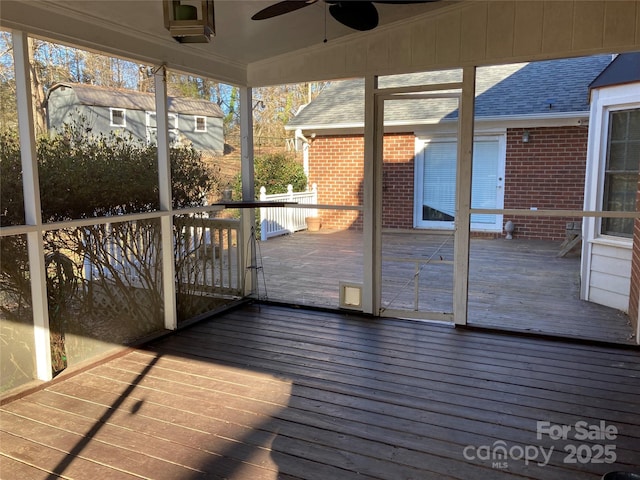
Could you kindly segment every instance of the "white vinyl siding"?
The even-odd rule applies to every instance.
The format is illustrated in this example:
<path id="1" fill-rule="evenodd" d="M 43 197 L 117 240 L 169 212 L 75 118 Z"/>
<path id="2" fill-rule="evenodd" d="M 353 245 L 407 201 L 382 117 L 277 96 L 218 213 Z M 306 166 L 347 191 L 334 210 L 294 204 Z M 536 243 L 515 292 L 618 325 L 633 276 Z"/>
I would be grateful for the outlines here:
<path id="1" fill-rule="evenodd" d="M 631 271 L 631 265 L 632 249 L 597 243 L 593 243 L 590 268 L 589 285 L 589 301 L 601 304 L 624 311 L 628 311 Z"/>

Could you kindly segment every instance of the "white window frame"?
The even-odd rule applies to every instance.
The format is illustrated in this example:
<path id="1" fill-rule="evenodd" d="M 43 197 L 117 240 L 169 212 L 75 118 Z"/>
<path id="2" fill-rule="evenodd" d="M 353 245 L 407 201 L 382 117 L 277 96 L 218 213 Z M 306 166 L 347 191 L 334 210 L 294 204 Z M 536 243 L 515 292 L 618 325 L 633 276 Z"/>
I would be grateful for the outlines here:
<path id="1" fill-rule="evenodd" d="M 179 115 L 176 113 L 172 113 L 170 112 L 166 115 L 168 116 L 169 136 L 171 139 L 171 134 L 173 134 L 175 140 L 173 142 L 169 141 L 171 145 L 177 145 L 181 142 L 179 136 L 180 132 L 178 124 L 179 120 Z M 145 122 L 146 138 L 147 143 L 149 144 L 153 143 L 151 137 L 151 131 L 155 131 L 157 128 L 157 119 L 155 111 L 146 111 L 145 114 L 146 118 Z M 153 118 L 154 126 L 150 125 L 151 123 L 151 118 Z"/>
<path id="2" fill-rule="evenodd" d="M 442 221 L 436 221 L 430 222 L 422 220 L 422 209 L 424 162 L 418 160 L 418 156 L 426 144 L 433 142 L 456 142 L 457 138 L 449 135 L 426 136 L 418 135 L 415 142 L 414 189 L 414 215 L 413 226 L 417 229 L 455 229 L 455 220 L 450 222 Z M 484 141 L 498 141 L 499 153 L 497 175 L 497 187 L 501 191 L 495 209 L 504 209 L 504 193 L 506 158 L 506 130 L 497 130 L 479 134 L 474 137 L 474 143 Z M 503 214 L 496 214 L 496 221 L 493 227 L 489 227 L 484 223 L 471 223 L 471 231 L 482 232 L 502 232 Z"/>
<path id="3" fill-rule="evenodd" d="M 640 108 L 640 97 L 636 92 L 638 84 L 630 84 L 594 89 L 591 93 L 591 102 L 585 182 L 584 205 L 584 211 L 600 211 L 603 204 L 604 194 L 604 183 L 610 112 Z M 633 249 L 633 238 L 602 234 L 602 220 L 598 217 L 583 217 L 583 232 L 580 299 L 591 300 L 591 268 L 594 248 L 607 249 L 611 252 L 625 253 Z"/>
<path id="4" fill-rule="evenodd" d="M 629 86 L 619 86 L 606 88 L 592 93 L 596 98 L 590 113 L 589 130 L 589 142 L 586 172 L 584 210 L 591 211 L 598 211 L 602 209 L 604 198 L 604 184 L 608 143 L 610 112 L 629 110 L 640 108 L 640 100 L 638 95 L 629 94 Z M 633 242 L 632 238 L 621 236 L 602 234 L 602 218 L 584 218 L 585 226 L 583 231 L 586 241 L 600 241 L 617 245 L 626 245 L 630 248 Z"/>
<path id="5" fill-rule="evenodd" d="M 168 126 L 170 145 L 180 145 L 180 139 L 179 118 L 179 114 L 170 112 L 167 114 L 168 118 Z M 171 137 L 173 133 L 173 142 Z"/>
<path id="6" fill-rule="evenodd" d="M 204 116 L 195 115 L 194 118 L 194 131 L 197 132 L 206 132 L 207 130 L 207 118 L 208 117 Z M 198 122 L 201 118 L 202 122 L 203 120 L 204 128 L 198 128 Z"/>
<path id="7" fill-rule="evenodd" d="M 599 182 L 600 192 L 600 199 L 599 203 L 600 209 L 604 210 L 605 198 L 605 185 L 606 173 L 607 159 L 611 143 L 610 134 L 610 124 L 612 114 L 622 112 L 640 110 L 640 106 L 639 108 L 608 108 L 602 115 L 606 115 L 606 119 L 603 118 L 605 137 L 603 138 L 602 145 L 603 152 L 600 158 L 602 172 L 601 181 Z M 600 218 L 598 228 L 599 236 L 604 236 L 618 238 L 633 238 L 633 232 L 629 237 L 629 235 L 610 233 L 602 233 L 603 227 L 603 218 Z M 634 195 L 636 190 L 634 189 Z"/>
<path id="8" fill-rule="evenodd" d="M 127 109 L 110 107 L 110 126 L 113 127 L 126 127 L 126 110 Z M 114 112 L 122 112 L 122 123 L 115 123 L 114 120 Z"/>

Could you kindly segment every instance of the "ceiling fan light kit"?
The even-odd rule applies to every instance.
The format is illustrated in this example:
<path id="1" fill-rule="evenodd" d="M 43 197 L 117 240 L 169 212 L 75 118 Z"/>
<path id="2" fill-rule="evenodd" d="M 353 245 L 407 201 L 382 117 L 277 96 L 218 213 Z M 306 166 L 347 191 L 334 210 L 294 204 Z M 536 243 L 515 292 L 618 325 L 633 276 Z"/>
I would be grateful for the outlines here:
<path id="1" fill-rule="evenodd" d="M 191 1 L 187 0 L 163 0 L 163 11 L 165 27 L 170 33 L 173 38 L 180 43 L 206 43 L 210 42 L 211 36 L 215 36 L 214 0 Z"/>
<path id="2" fill-rule="evenodd" d="M 357 1 L 351 0 L 342 1 L 338 0 L 324 0 L 325 3 L 329 4 L 329 12 L 333 18 L 342 24 L 350 28 L 361 31 L 371 30 L 378 26 L 379 18 L 377 9 L 373 3 L 392 4 L 405 4 L 428 3 L 440 0 L 399 0 L 395 1 L 389 0 L 371 0 L 373 1 L 361 0 Z M 252 20 L 264 20 L 292 12 L 316 3 L 321 0 L 284 0 L 271 5 L 261 10 L 252 16 Z"/>
<path id="3" fill-rule="evenodd" d="M 378 25 L 379 19 L 377 10 L 372 2 L 366 1 L 348 2 L 342 2 L 330 3 L 329 12 L 337 21 L 353 29 L 361 31 L 365 31 L 373 29 Z"/>

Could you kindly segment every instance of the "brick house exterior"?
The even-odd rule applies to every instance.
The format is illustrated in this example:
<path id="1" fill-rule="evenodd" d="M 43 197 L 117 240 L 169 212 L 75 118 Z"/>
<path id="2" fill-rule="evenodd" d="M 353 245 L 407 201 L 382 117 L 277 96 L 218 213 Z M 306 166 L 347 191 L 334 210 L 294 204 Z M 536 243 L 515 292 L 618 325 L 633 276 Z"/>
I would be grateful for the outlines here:
<path id="1" fill-rule="evenodd" d="M 523 129 L 507 129 L 507 141 L 504 209 L 528 209 L 532 207 L 539 209 L 563 209 L 580 210 L 583 206 L 588 128 L 579 126 L 526 129 L 530 132 L 530 140 L 527 144 L 522 142 Z M 579 221 L 579 218 L 556 217 L 513 217 L 505 216 L 504 221 L 512 220 L 517 227 L 513 237 L 549 240 L 564 240 L 566 223 L 570 221 Z"/>
<path id="2" fill-rule="evenodd" d="M 490 137 L 500 142 L 500 153 L 492 153 L 499 169 L 492 174 L 498 178 L 496 204 L 483 208 L 528 209 L 583 209 L 588 132 L 587 121 L 589 113 L 588 84 L 611 63 L 611 56 L 591 57 L 478 68 L 476 78 L 476 137 Z M 454 142 L 458 108 L 448 99 L 426 104 L 396 102 L 385 110 L 385 123 L 393 122 L 393 128 L 386 131 L 384 140 L 383 197 L 383 228 L 398 229 L 427 228 L 453 228 L 444 216 L 439 224 L 430 212 L 421 211 L 421 201 L 431 209 L 433 200 L 422 199 L 424 159 L 417 159 L 427 142 Z M 287 128 L 314 137 L 307 151 L 309 182 L 318 184 L 321 204 L 362 205 L 363 145 L 363 126 L 359 123 L 363 115 L 364 83 L 355 79 L 333 85 L 292 119 Z M 493 224 L 484 221 L 472 227 L 472 231 L 492 236 L 501 236 L 504 223 L 511 219 L 515 224 L 514 238 L 564 240 L 567 222 L 581 220 L 576 218 L 522 216 L 497 218 Z M 359 212 L 322 210 L 320 214 L 324 229 L 363 228 Z M 455 72 L 424 72 L 393 79 L 395 86 L 418 85 L 456 81 Z M 491 186 L 484 185 L 483 195 L 491 193 Z M 451 215 L 451 206 L 447 204 L 444 214 Z M 525 130 L 529 136 L 529 142 L 522 139 Z"/>
<path id="3" fill-rule="evenodd" d="M 504 209 L 516 209 L 536 207 L 540 209 L 582 209 L 583 200 L 588 129 L 582 126 L 542 127 L 528 129 L 531 141 L 522 143 L 523 128 L 507 129 L 506 168 L 504 202 Z M 364 144 L 362 135 L 316 137 L 309 151 L 309 181 L 320 185 L 319 202 L 324 204 L 362 205 L 363 148 Z M 385 134 L 383 156 L 383 228 L 398 229 L 413 229 L 415 135 L 410 133 Z M 553 217 L 505 217 L 504 221 L 513 220 L 517 227 L 516 236 L 523 238 L 554 240 L 564 240 L 566 222 L 580 219 Z M 323 228 L 338 229 L 362 229 L 362 218 L 358 211 L 320 211 Z"/>
<path id="4" fill-rule="evenodd" d="M 503 150 L 492 155 L 505 167 L 493 171 L 501 197 L 491 206 L 476 207 L 490 209 L 599 211 L 603 209 L 604 161 L 603 146 L 608 138 L 607 120 L 610 109 L 639 109 L 640 103 L 637 87 L 640 83 L 639 52 L 613 56 L 599 56 L 538 62 L 513 66 L 480 67 L 476 74 L 475 140 L 479 146 L 484 138 L 499 138 Z M 455 156 L 455 123 L 458 111 L 445 108 L 444 104 L 417 108 L 416 103 L 384 109 L 385 133 L 383 150 L 382 225 L 384 229 L 453 228 L 453 207 L 447 203 Z M 593 217 L 546 217 L 531 215 L 505 216 L 493 222 L 472 222 L 472 235 L 501 237 L 505 223 L 510 220 L 515 224 L 514 238 L 559 241 L 565 240 L 567 222 L 583 222 L 581 298 L 630 313 L 631 320 L 637 327 L 640 308 L 640 220 L 635 220 L 633 236 L 600 233 L 600 219 Z M 363 150 L 363 117 L 364 83 L 347 79 L 307 106 L 286 128 L 314 138 L 307 150 L 310 182 L 317 184 L 320 192 L 319 203 L 329 205 L 362 205 Z M 363 228 L 360 212 L 321 210 L 322 227 L 334 229 Z M 421 85 L 446 82 L 441 72 L 403 76 L 394 86 Z M 476 157 L 481 171 L 478 181 L 489 195 L 493 187 L 486 182 L 489 163 L 481 151 L 474 158 L 474 183 L 476 179 Z M 594 95 L 602 100 L 595 111 Z M 635 207 L 640 211 L 639 192 Z"/>

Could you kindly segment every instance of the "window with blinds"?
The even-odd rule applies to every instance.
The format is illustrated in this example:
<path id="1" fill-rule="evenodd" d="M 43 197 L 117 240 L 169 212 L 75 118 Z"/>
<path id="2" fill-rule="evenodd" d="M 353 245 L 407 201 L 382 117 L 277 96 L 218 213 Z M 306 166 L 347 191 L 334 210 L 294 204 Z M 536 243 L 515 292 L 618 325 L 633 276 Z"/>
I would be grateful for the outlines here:
<path id="1" fill-rule="evenodd" d="M 438 224 L 430 222 L 442 222 L 440 226 L 446 228 L 455 220 L 456 172 L 457 145 L 454 140 L 448 141 L 434 141 L 426 143 L 422 154 L 418 160 L 422 162 L 421 168 L 422 176 L 419 187 L 421 198 L 417 207 L 421 209 L 419 226 L 429 226 L 438 227 Z M 500 142 L 498 137 L 475 140 L 474 145 L 474 152 L 472 186 L 472 208 L 501 208 L 500 169 L 501 165 Z M 471 220 L 473 229 L 487 229 L 500 228 L 498 216 L 491 214 L 473 214 Z"/>
<path id="2" fill-rule="evenodd" d="M 499 148 L 499 142 L 496 140 L 484 140 L 474 142 L 472 185 L 472 193 L 471 208 L 498 208 L 498 194 Z M 472 224 L 483 224 L 492 225 L 496 223 L 496 215 L 488 214 L 471 214 L 471 220 Z"/>
<path id="3" fill-rule="evenodd" d="M 424 161 L 423 190 L 423 208 L 422 219 L 426 221 L 453 221 L 455 214 L 455 192 L 457 147 L 455 142 L 433 142 L 428 144 L 425 150 Z"/>
<path id="4" fill-rule="evenodd" d="M 638 177 L 640 162 L 640 109 L 610 112 L 609 121 L 609 130 L 604 181 L 603 210 L 614 211 L 636 211 L 636 195 L 638 188 Z M 633 237 L 633 218 L 602 218 L 601 234 L 628 237 Z"/>

